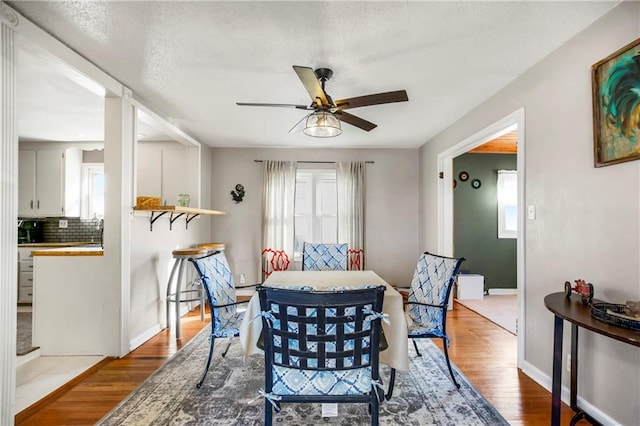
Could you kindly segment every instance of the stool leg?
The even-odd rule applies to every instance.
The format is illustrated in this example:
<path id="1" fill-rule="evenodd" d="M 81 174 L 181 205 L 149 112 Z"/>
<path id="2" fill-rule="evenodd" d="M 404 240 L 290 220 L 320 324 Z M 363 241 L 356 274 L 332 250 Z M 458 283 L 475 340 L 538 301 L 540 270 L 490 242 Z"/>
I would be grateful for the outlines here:
<path id="1" fill-rule="evenodd" d="M 180 312 L 181 296 L 181 292 L 182 288 L 181 288 L 183 273 L 184 259 L 179 259 L 180 265 L 179 267 L 178 280 L 176 284 L 175 301 L 175 315 L 176 313 L 175 322 L 176 339 L 180 339 Z"/>
<path id="2" fill-rule="evenodd" d="M 173 279 L 178 266 L 179 260 L 174 258 L 174 263 L 171 271 L 167 285 L 166 294 L 166 308 L 165 312 L 166 316 L 166 328 L 170 329 L 170 300 L 172 293 L 172 289 Z"/>

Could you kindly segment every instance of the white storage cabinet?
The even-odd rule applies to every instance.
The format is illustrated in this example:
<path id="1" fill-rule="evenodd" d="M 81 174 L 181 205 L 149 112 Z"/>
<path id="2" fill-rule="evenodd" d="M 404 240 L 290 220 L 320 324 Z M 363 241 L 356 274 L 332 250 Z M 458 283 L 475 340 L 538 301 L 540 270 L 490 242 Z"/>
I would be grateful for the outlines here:
<path id="1" fill-rule="evenodd" d="M 468 299 L 483 299 L 484 291 L 484 276 L 476 274 L 459 274 L 457 278 L 457 298 L 461 300 Z"/>

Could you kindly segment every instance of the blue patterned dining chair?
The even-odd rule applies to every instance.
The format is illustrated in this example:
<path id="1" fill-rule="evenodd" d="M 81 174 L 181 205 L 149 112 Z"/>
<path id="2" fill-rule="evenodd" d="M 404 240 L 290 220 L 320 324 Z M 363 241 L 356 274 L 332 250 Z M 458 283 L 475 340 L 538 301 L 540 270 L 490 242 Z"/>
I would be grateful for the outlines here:
<path id="1" fill-rule="evenodd" d="M 325 244 L 304 242 L 303 247 L 303 259 L 302 270 L 312 270 L 316 271 L 331 270 L 346 271 L 348 263 L 348 248 L 347 244 Z"/>
<path id="2" fill-rule="evenodd" d="M 265 426 L 271 426 L 273 419 L 273 409 L 280 411 L 280 403 L 368 403 L 372 425 L 379 425 L 379 403 L 384 400 L 384 392 L 381 388 L 378 366 L 380 350 L 387 348 L 381 332 L 382 308 L 385 286 L 372 286 L 368 288 L 316 292 L 311 290 L 295 290 L 282 288 L 258 287 L 263 327 L 259 345 L 265 351 L 265 388 L 258 391 L 265 399 Z"/>
<path id="3" fill-rule="evenodd" d="M 222 358 L 226 355 L 231 343 L 231 338 L 239 335 L 239 328 L 244 312 L 237 312 L 237 306 L 248 301 L 236 302 L 236 288 L 243 288 L 256 287 L 258 284 L 236 287 L 224 252 L 218 251 L 205 257 L 189 259 L 193 264 L 198 274 L 206 294 L 211 317 L 211 330 L 209 354 L 204 370 L 196 386 L 200 388 L 206 376 L 212 360 L 215 340 L 219 338 L 228 338 L 228 343 L 222 354 Z"/>
<path id="4" fill-rule="evenodd" d="M 407 314 L 411 323 L 408 328 L 408 336 L 413 342 L 418 357 L 422 356 L 414 339 L 423 338 L 441 338 L 443 342 L 444 355 L 451 378 L 455 386 L 459 389 L 460 385 L 456 380 L 449 360 L 448 349 L 450 340 L 446 332 L 446 316 L 451 289 L 457 276 L 460 265 L 465 259 L 461 258 L 453 258 L 436 255 L 424 252 L 419 259 L 412 280 L 407 302 L 408 307 Z M 395 376 L 395 369 L 392 368 L 387 399 L 391 398 Z"/>

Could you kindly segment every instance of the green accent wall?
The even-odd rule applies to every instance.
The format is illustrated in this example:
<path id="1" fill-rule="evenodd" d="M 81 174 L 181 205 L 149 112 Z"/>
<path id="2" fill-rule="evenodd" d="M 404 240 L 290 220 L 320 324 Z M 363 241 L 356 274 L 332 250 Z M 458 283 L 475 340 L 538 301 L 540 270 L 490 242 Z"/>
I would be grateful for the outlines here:
<path id="1" fill-rule="evenodd" d="M 485 279 L 485 290 L 493 288 L 517 288 L 517 270 L 516 239 L 497 239 L 497 170 L 517 170 L 516 154 L 476 154 L 466 153 L 453 160 L 454 177 L 457 182 L 454 192 L 454 252 L 456 257 L 465 257 L 466 261 L 462 263 L 461 270 L 471 273 L 483 275 Z M 479 179 L 482 185 L 475 190 L 470 183 L 475 179 Z M 460 181 L 459 174 L 463 171 L 467 172 L 469 176 L 467 181 Z"/>

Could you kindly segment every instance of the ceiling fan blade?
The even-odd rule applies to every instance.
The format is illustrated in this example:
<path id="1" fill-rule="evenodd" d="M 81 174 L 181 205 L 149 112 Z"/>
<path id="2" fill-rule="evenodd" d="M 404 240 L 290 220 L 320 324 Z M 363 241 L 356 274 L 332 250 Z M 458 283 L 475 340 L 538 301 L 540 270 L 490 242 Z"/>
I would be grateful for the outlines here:
<path id="1" fill-rule="evenodd" d="M 408 101 L 407 91 L 403 90 L 398 91 L 388 92 L 350 98 L 336 101 L 336 106 L 341 110 L 354 108 L 375 105 L 391 103 Z"/>
<path id="2" fill-rule="evenodd" d="M 311 110 L 315 109 L 305 105 L 285 104 L 263 103 L 249 103 L 237 102 L 236 104 L 239 106 L 249 106 L 270 107 L 274 107 L 293 108 L 307 110 Z"/>
<path id="3" fill-rule="evenodd" d="M 313 103 L 316 103 L 316 100 L 319 99 L 322 105 L 325 106 L 330 105 L 326 95 L 320 84 L 316 75 L 313 69 L 309 67 L 306 67 L 293 65 L 293 68 L 307 91 L 312 99 Z"/>
<path id="4" fill-rule="evenodd" d="M 334 115 L 337 115 L 341 121 L 352 125 L 366 131 L 370 131 L 378 126 L 377 125 L 368 121 L 346 112 L 342 111 L 336 111 Z"/>

